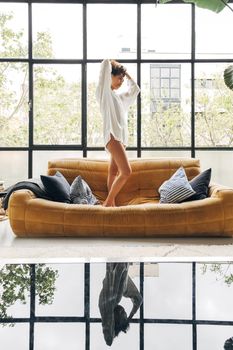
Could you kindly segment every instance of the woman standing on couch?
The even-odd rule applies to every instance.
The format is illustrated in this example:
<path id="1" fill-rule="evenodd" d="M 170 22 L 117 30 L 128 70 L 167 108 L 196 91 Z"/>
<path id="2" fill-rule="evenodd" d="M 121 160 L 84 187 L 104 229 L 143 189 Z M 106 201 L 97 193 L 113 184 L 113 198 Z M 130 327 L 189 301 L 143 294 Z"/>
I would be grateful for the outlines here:
<path id="1" fill-rule="evenodd" d="M 96 93 L 97 100 L 100 105 L 100 109 L 103 119 L 103 125 L 105 149 L 109 152 L 111 157 L 108 172 L 107 186 L 108 188 L 108 195 L 102 206 L 115 206 L 115 198 L 129 177 L 132 171 L 125 150 L 128 140 L 127 112 L 129 107 L 135 100 L 140 90 L 140 89 L 136 83 L 127 72 L 125 67 L 116 61 L 105 59 L 101 64 L 98 87 Z M 122 86 L 125 75 L 128 81 L 128 91 L 117 95 L 115 91 Z"/>

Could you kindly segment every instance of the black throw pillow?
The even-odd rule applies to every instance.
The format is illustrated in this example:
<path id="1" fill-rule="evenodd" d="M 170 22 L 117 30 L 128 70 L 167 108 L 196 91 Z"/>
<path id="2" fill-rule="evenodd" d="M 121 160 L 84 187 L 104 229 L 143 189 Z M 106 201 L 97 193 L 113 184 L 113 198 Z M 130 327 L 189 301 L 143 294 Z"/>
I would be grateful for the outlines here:
<path id="1" fill-rule="evenodd" d="M 61 174 L 58 170 L 54 176 L 49 176 L 41 175 L 41 180 L 44 186 L 46 191 L 51 197 L 54 201 L 70 203 L 70 186 L 68 182 L 62 174 Z"/>
<path id="2" fill-rule="evenodd" d="M 199 200 L 204 199 L 208 197 L 208 189 L 211 177 L 211 168 L 209 168 L 198 175 L 190 181 L 188 182 L 196 193 L 192 195 L 192 196 L 185 200 L 186 201 Z"/>

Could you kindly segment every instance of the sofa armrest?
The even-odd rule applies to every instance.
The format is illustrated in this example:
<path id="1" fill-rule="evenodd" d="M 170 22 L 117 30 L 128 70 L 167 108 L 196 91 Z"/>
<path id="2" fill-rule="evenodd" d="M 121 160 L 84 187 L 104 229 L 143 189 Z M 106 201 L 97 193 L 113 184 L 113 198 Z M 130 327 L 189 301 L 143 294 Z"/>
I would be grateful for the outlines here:
<path id="1" fill-rule="evenodd" d="M 18 204 L 22 205 L 26 204 L 29 200 L 37 198 L 35 194 L 30 190 L 26 189 L 21 189 L 12 193 L 9 199 L 9 207 L 12 205 Z"/>
<path id="2" fill-rule="evenodd" d="M 23 189 L 13 192 L 10 196 L 8 205 L 8 209 L 7 209 L 9 217 L 11 217 L 11 212 L 17 208 L 17 211 L 20 216 L 22 216 L 22 213 L 28 204 L 29 201 L 37 198 L 35 194 L 31 191 L 27 189 Z"/>
<path id="3" fill-rule="evenodd" d="M 222 211 L 224 223 L 223 234 L 225 235 L 232 236 L 233 234 L 233 188 L 228 187 L 226 186 L 215 184 L 211 184 L 210 188 L 209 189 L 209 196 L 212 198 L 216 198 L 220 200 Z"/>
<path id="4" fill-rule="evenodd" d="M 25 224 L 25 220 L 26 210 L 30 201 L 35 199 L 37 198 L 35 194 L 31 191 L 27 189 L 22 189 L 16 191 L 12 193 L 9 199 L 8 207 L 7 211 L 12 229 L 14 233 L 15 233 L 19 236 L 21 236 L 21 231 L 27 232 L 26 231 Z"/>
<path id="5" fill-rule="evenodd" d="M 214 198 L 219 198 L 223 200 L 225 201 L 223 202 L 228 202 L 233 203 L 233 188 L 221 185 L 214 183 L 212 183 L 209 188 L 209 197 Z"/>

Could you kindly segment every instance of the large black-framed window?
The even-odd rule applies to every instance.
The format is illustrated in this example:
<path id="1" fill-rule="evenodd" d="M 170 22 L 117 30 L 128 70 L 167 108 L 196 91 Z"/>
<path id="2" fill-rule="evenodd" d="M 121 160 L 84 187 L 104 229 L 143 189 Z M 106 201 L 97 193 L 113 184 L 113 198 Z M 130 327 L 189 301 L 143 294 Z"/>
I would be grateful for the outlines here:
<path id="1" fill-rule="evenodd" d="M 15 158 L 15 164 L 22 169 L 17 175 L 0 175 L 10 182 L 38 175 L 46 166 L 47 160 L 51 158 L 74 156 L 83 157 L 104 157 L 105 153 L 102 141 L 101 119 L 95 99 L 95 88 L 98 77 L 99 64 L 108 53 L 127 66 L 141 88 L 141 93 L 136 102 L 130 109 L 128 122 L 129 130 L 129 145 L 127 149 L 129 157 L 166 156 L 189 156 L 201 158 L 207 164 L 210 155 L 218 159 L 220 154 L 229 164 L 233 148 L 232 129 L 232 93 L 224 86 L 222 75 L 225 66 L 233 63 L 233 48 L 230 40 L 232 12 L 226 8 L 223 14 L 216 14 L 179 1 L 156 6 L 154 1 L 40 1 L 0 1 L 1 14 L 5 15 L 1 27 L 6 45 L 0 48 L 0 64 L 2 75 L 7 69 L 7 75 L 2 79 L 1 100 L 1 132 L 0 147 L 2 167 L 11 174 L 11 160 Z M 110 27 L 115 20 L 117 29 L 110 32 L 110 37 L 106 36 L 106 26 Z M 182 15 L 183 21 L 172 22 L 178 14 Z M 206 31 L 203 25 L 203 18 L 211 30 Z M 218 26 L 224 15 L 226 26 Z M 98 25 L 94 27 L 93 22 L 97 16 Z M 11 15 L 10 7 L 12 3 L 15 9 Z M 13 30 L 8 35 L 6 29 Z M 160 75 L 156 77 L 156 68 Z M 233 1 L 229 1 L 231 8 Z"/>
<path id="2" fill-rule="evenodd" d="M 138 313 L 133 318 L 128 332 L 134 348 L 140 350 L 150 349 L 152 345 L 160 348 L 169 344 L 188 350 L 196 350 L 203 349 L 220 342 L 223 348 L 224 341 L 232 336 L 233 324 L 231 309 L 228 308 L 231 284 L 230 263 L 225 263 L 166 262 L 162 263 L 151 263 L 148 270 L 148 263 L 138 263 L 133 265 L 136 269 L 137 286 L 143 298 L 143 302 Z M 1 327 L 9 325 L 22 326 L 22 337 L 24 341 L 24 349 L 34 350 L 44 342 L 38 341 L 38 337 L 43 338 L 43 332 L 44 326 L 51 330 L 51 337 L 44 340 L 48 347 L 57 333 L 63 334 L 61 342 L 70 338 L 70 345 L 72 349 L 77 347 L 81 349 L 89 350 L 99 346 L 103 340 L 101 325 L 98 309 L 98 300 L 93 292 L 97 287 L 97 296 L 100 291 L 102 279 L 97 281 L 99 275 L 98 271 L 104 271 L 104 264 L 78 263 L 80 264 L 62 264 L 60 271 L 64 270 L 69 279 L 68 288 L 62 284 L 55 290 L 55 294 L 65 290 L 69 291 L 72 302 L 67 301 L 68 310 L 57 303 L 55 308 L 47 309 L 47 313 L 42 311 L 38 303 L 39 278 L 38 265 L 30 264 L 29 273 L 30 296 L 28 300 L 28 316 L 21 317 L 19 313 L 11 318 L 0 318 Z M 168 288 L 171 278 L 171 272 L 165 272 L 171 269 L 176 276 L 177 286 Z M 44 266 L 51 271 L 57 268 L 57 263 Z M 14 334 L 14 328 L 4 327 L 3 331 Z M 158 289 L 163 290 L 163 297 L 157 301 Z M 116 338 L 120 347 L 127 340 L 121 333 L 121 345 Z M 82 307 L 77 308 L 76 299 L 82 299 Z M 152 267 L 158 265 L 157 273 Z M 226 328 L 223 333 L 217 331 Z M 169 333 L 172 339 L 166 339 Z M 216 297 L 212 298 L 213 290 Z M 69 278 L 76 278 L 76 282 Z M 18 280 L 15 274 L 14 281 Z M 16 288 L 13 293 L 17 292 Z M 69 306 L 73 304 L 73 308 Z"/>

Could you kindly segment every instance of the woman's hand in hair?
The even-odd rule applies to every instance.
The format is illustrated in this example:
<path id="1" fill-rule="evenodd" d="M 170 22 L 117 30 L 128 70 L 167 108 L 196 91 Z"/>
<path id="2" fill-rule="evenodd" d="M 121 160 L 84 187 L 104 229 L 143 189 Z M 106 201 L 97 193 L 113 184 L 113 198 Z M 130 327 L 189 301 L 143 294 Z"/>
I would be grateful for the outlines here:
<path id="1" fill-rule="evenodd" d="M 115 60 L 114 59 L 110 59 L 110 63 L 115 66 L 120 66 L 121 64 Z"/>
<path id="2" fill-rule="evenodd" d="M 129 75 L 127 71 L 126 70 L 125 75 L 127 78 L 128 79 L 132 79 L 130 75 Z"/>

